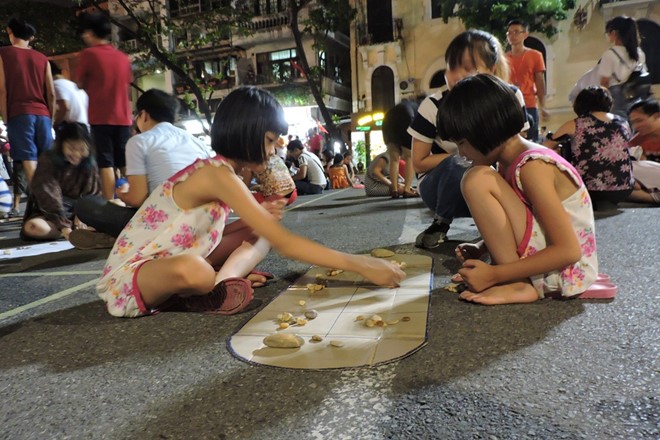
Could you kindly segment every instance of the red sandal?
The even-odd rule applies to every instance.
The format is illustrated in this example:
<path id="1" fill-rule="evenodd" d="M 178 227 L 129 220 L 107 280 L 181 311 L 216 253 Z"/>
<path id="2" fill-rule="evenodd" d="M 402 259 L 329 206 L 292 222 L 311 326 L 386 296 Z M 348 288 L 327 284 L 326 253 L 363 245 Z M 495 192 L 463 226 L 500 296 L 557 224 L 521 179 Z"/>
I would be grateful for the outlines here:
<path id="1" fill-rule="evenodd" d="M 227 278 L 216 285 L 210 293 L 206 295 L 185 297 L 180 300 L 185 311 L 225 315 L 230 315 L 238 313 L 246 308 L 252 300 L 254 291 L 249 280 L 242 278 Z"/>

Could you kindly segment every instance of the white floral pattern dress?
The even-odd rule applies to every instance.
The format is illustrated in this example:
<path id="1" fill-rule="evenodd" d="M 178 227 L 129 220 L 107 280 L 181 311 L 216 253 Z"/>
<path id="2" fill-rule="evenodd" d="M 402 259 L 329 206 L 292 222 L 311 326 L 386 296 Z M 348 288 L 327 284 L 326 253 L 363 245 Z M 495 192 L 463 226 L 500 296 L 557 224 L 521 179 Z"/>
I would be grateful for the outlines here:
<path id="1" fill-rule="evenodd" d="M 233 168 L 221 157 L 217 156 L 209 159 L 199 159 L 158 186 L 145 201 L 118 237 L 103 270 L 102 275 L 96 286 L 97 293 L 105 302 L 109 313 L 114 316 L 123 317 L 135 317 L 156 312 L 145 306 L 136 283 L 136 275 L 142 264 L 155 259 L 185 254 L 196 255 L 206 258 L 220 243 L 228 214 L 230 209 L 220 201 L 210 203 L 188 210 L 180 208 L 173 199 L 172 190 L 177 183 L 184 181 L 197 169 L 209 165 L 218 167 L 227 166 L 233 174 Z"/>
<path id="2" fill-rule="evenodd" d="M 553 164 L 573 178 L 579 189 L 561 203 L 569 216 L 580 245 L 582 253 L 580 260 L 564 269 L 530 277 L 533 285 L 541 298 L 548 296 L 559 296 L 563 298 L 569 298 L 584 292 L 595 282 L 598 274 L 598 265 L 596 249 L 595 224 L 591 200 L 588 192 L 576 169 L 563 158 L 552 150 L 545 148 L 540 148 L 523 152 L 506 171 L 506 179 L 521 200 L 527 207 L 527 226 L 524 238 L 518 247 L 518 253 L 521 258 L 526 258 L 545 248 L 546 240 L 543 230 L 534 215 L 534 208 L 525 196 L 520 177 L 520 170 L 529 160 L 541 160 Z"/>

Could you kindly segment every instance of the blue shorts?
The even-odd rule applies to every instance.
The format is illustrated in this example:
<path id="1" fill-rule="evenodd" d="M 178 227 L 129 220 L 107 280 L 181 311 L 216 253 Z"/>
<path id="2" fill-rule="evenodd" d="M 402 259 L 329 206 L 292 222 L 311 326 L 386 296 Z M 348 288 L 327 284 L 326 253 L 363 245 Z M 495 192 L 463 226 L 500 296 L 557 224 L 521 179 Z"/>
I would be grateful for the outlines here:
<path id="1" fill-rule="evenodd" d="M 37 161 L 39 155 L 51 148 L 53 142 L 52 127 L 52 121 L 50 117 L 24 114 L 12 117 L 7 123 L 8 139 L 11 145 L 10 154 L 12 159 L 17 162 L 28 161 Z"/>

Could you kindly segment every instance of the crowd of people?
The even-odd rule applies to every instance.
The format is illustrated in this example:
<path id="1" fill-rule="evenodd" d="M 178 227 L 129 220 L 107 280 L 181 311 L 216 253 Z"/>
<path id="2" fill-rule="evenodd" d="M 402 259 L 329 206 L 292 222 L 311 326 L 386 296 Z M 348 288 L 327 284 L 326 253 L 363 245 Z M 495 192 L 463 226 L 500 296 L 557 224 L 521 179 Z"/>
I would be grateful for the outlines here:
<path id="1" fill-rule="evenodd" d="M 87 14 L 80 32 L 87 47 L 80 54 L 74 82 L 66 78 L 58 65 L 29 47 L 36 31 L 28 22 L 13 17 L 7 25 L 11 46 L 0 48 L 0 113 L 7 126 L 13 170 L 14 196 L 29 193 L 21 231 L 22 238 L 40 240 L 67 239 L 79 249 L 112 248 L 97 289 L 112 316 L 135 317 L 171 307 L 224 314 L 238 313 L 250 304 L 256 287 L 264 285 L 272 275 L 255 268 L 273 247 L 284 256 L 317 265 L 355 271 L 377 285 L 396 286 L 405 274 L 392 262 L 338 252 L 292 233 L 280 224 L 284 207 L 301 195 L 315 195 L 331 189 L 363 188 L 366 196 L 419 197 L 435 216 L 432 224 L 417 236 L 415 245 L 430 250 L 446 241 L 454 217 L 473 217 L 483 241 L 456 246 L 456 255 L 463 265 L 455 279 L 466 284 L 462 299 L 487 304 L 531 302 L 543 297 L 576 297 L 594 283 L 598 274 L 593 210 L 610 209 L 623 200 L 660 205 L 660 110 L 654 98 L 625 100 L 618 89 L 632 73 L 645 68 L 634 19 L 617 16 L 605 25 L 612 46 L 598 64 L 599 83 L 586 85 L 574 94 L 575 117 L 562 125 L 540 145 L 539 120 L 546 117 L 544 66 L 542 54 L 524 45 L 530 26 L 516 19 L 507 26 L 508 53 L 493 34 L 472 28 L 457 35 L 445 50 L 446 87 L 429 96 L 402 101 L 386 113 L 382 128 L 387 151 L 374 157 L 362 177 L 356 173 L 351 149 L 337 153 L 317 130 L 304 141 L 290 135 L 282 108 L 269 92 L 253 87 L 238 87 L 222 100 L 213 119 L 210 149 L 175 124 L 179 108 L 177 97 L 154 88 L 141 94 L 132 112 L 128 96 L 132 79 L 130 59 L 110 44 L 110 23 L 103 14 Z M 233 210 L 240 219 L 227 224 L 228 210 Z M 481 261 L 489 253 L 492 265 Z"/>

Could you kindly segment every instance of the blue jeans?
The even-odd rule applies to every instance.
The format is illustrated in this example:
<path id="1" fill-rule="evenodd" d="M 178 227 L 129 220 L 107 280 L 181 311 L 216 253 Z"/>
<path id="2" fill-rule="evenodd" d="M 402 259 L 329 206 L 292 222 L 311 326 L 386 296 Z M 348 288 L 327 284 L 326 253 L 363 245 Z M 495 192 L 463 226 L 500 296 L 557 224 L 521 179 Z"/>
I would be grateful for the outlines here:
<path id="1" fill-rule="evenodd" d="M 526 111 L 531 118 L 529 131 L 528 129 L 527 134 L 527 139 L 534 142 L 539 142 L 539 113 L 537 108 L 526 107 Z"/>
<path id="2" fill-rule="evenodd" d="M 10 153 L 12 158 L 15 162 L 30 161 L 37 161 L 39 155 L 45 151 L 50 149 L 53 141 L 52 132 L 52 121 L 50 117 L 25 114 L 12 117 L 7 123 L 8 139 L 11 145 Z"/>
<path id="3" fill-rule="evenodd" d="M 96 231 L 105 233 L 114 237 L 118 237 L 122 231 L 137 211 L 137 208 L 129 207 L 123 207 L 110 202 L 100 196 L 91 195 L 82 197 L 76 201 L 74 209 L 76 216 L 85 224 L 94 228 Z"/>
<path id="4" fill-rule="evenodd" d="M 453 218 L 464 217 L 472 217 L 461 192 L 460 185 L 463 176 L 467 168 L 463 165 L 458 163 L 455 155 L 451 155 L 424 176 L 418 187 L 418 191 L 423 201 L 429 208 L 435 212 L 437 218 L 446 223 L 451 223 Z"/>

